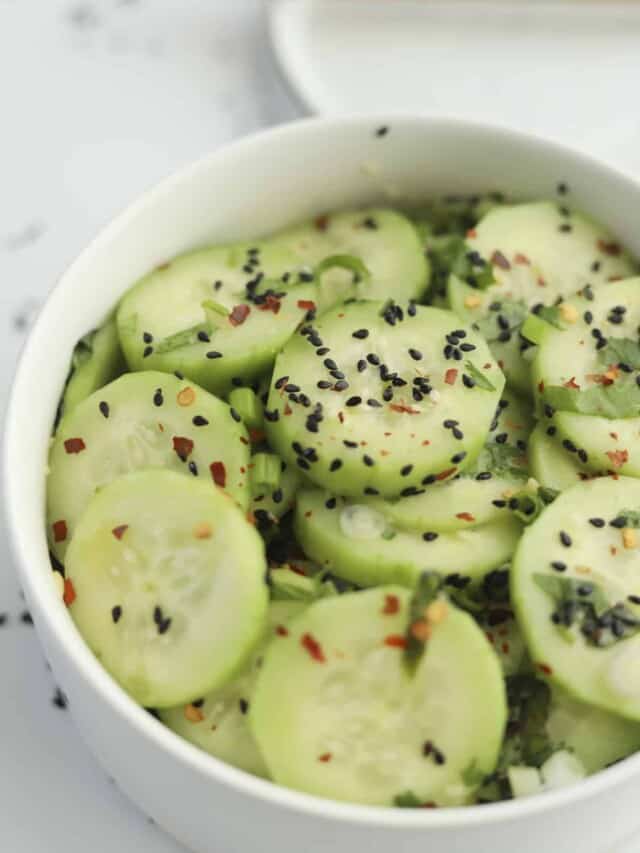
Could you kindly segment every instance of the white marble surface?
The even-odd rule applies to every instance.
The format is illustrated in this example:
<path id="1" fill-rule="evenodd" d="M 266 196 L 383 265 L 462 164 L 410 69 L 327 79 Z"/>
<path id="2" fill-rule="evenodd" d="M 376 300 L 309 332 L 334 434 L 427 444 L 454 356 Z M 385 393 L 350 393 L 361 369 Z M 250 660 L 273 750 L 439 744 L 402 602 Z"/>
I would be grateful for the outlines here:
<path id="1" fill-rule="evenodd" d="M 187 162 L 236 137 L 293 115 L 271 67 L 260 2 L 243 0 L 0 0 L 0 370 L 0 409 L 4 409 L 15 362 L 29 322 L 60 272 L 102 225 L 147 186 Z M 7 613 L 7 623 L 0 630 L 0 718 L 1 744 L 0 799 L 0 850 L 10 853 L 114 853 L 175 853 L 184 849 L 159 831 L 118 792 L 77 737 L 70 715 L 52 704 L 54 685 L 32 628 L 19 620 L 24 607 L 3 535 L 0 580 L 0 613 Z"/>
<path id="2" fill-rule="evenodd" d="M 31 319 L 60 272 L 99 228 L 141 191 L 174 169 L 233 138 L 296 115 L 272 68 L 260 0 L 0 0 L 0 347 L 0 412 L 4 409 L 16 358 Z M 52 703 L 55 689 L 32 628 L 20 619 L 24 607 L 4 538 L 0 536 L 3 569 L 0 573 L 0 611 L 7 619 L 0 629 L 0 670 L 4 679 L 0 695 L 1 766 L 0 781 L 0 850 L 9 853 L 130 853 L 184 853 L 184 849 L 153 826 L 112 785 L 77 736 L 70 715 Z M 212 838 L 211 853 L 223 853 Z"/>

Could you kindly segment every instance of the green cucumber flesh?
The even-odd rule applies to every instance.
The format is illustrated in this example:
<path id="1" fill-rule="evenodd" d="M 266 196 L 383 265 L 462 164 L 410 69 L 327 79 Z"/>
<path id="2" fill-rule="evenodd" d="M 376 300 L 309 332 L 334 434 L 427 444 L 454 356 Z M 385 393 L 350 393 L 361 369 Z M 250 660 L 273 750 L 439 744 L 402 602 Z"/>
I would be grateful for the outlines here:
<path id="1" fill-rule="evenodd" d="M 276 488 L 268 490 L 256 488 L 252 497 L 250 510 L 258 518 L 260 513 L 267 513 L 269 519 L 277 521 L 291 509 L 294 505 L 297 492 L 302 482 L 302 478 L 298 470 L 279 459 L 282 468 L 279 483 Z"/>
<path id="2" fill-rule="evenodd" d="M 295 533 L 305 553 L 323 568 L 344 579 L 361 586 L 374 586 L 387 583 L 396 583 L 412 588 L 422 572 L 428 569 L 447 575 L 459 574 L 477 583 L 490 571 L 508 562 L 515 549 L 521 533 L 521 524 L 506 507 L 502 509 L 503 518 L 486 524 L 436 533 L 427 517 L 421 531 L 397 528 L 392 517 L 384 515 L 384 505 L 378 508 L 331 496 L 322 490 L 308 489 L 298 492 L 295 513 Z"/>
<path id="3" fill-rule="evenodd" d="M 332 213 L 274 235 L 273 240 L 275 244 L 294 254 L 299 263 L 314 266 L 329 255 L 348 254 L 360 258 L 371 274 L 371 279 L 358 283 L 355 296 L 366 299 L 384 299 L 390 297 L 400 301 L 422 298 L 429 283 L 429 265 L 415 227 L 405 216 L 391 209 L 368 208 L 361 210 Z M 337 269 L 325 274 L 328 284 L 342 281 L 345 287 L 350 284 L 347 274 Z"/>
<path id="4" fill-rule="evenodd" d="M 67 553 L 66 575 L 75 593 L 69 610 L 82 636 L 102 664 L 133 698 L 148 707 L 170 707 L 196 699 L 228 681 L 243 666 L 263 630 L 267 607 L 266 563 L 262 541 L 235 502 L 220 489 L 169 470 L 145 470 L 122 476 L 102 488 L 88 502 Z"/>
<path id="5" fill-rule="evenodd" d="M 443 601 L 438 603 L 442 619 L 433 628 L 431 637 L 413 675 L 409 673 L 395 638 L 402 638 L 408 627 L 409 591 L 388 585 L 374 590 L 346 594 L 314 603 L 288 625 L 288 636 L 276 637 L 266 653 L 249 714 L 251 726 L 273 780 L 283 785 L 334 800 L 389 806 L 411 791 L 418 804 L 459 805 L 470 801 L 474 791 L 464 772 L 474 765 L 481 776 L 495 767 L 506 716 L 504 687 L 499 664 L 482 633 L 469 616 Z"/>
<path id="6" fill-rule="evenodd" d="M 330 490 L 353 496 L 379 494 L 385 498 L 419 493 L 424 485 L 453 476 L 472 464 L 484 444 L 504 383 L 503 375 L 492 360 L 485 342 L 448 311 L 412 305 L 398 306 L 375 302 L 356 302 L 333 308 L 312 324 L 307 324 L 288 342 L 277 359 L 268 404 L 267 434 L 272 446 L 287 461 L 300 467 L 311 481 Z M 446 336 L 459 331 L 458 346 L 449 344 Z M 393 311 L 401 311 L 401 321 Z"/>
<path id="7" fill-rule="evenodd" d="M 177 734 L 216 758 L 257 776 L 268 777 L 268 771 L 248 724 L 247 713 L 251 705 L 254 687 L 265 651 L 274 635 L 282 634 L 288 622 L 304 610 L 307 604 L 296 601 L 277 601 L 270 603 L 267 618 L 267 628 L 263 638 L 244 670 L 226 685 L 197 699 L 194 704 L 161 710 L 159 714 L 161 721 Z"/>
<path id="8" fill-rule="evenodd" d="M 640 582 L 639 537 L 634 528 L 634 515 L 640 506 L 640 481 L 627 477 L 602 477 L 567 488 L 525 531 L 517 547 L 511 570 L 511 591 L 514 608 L 535 668 L 577 699 L 640 722 L 640 638 L 634 625 L 640 618 Z M 627 522 L 624 512 L 631 514 Z"/>
<path id="9" fill-rule="evenodd" d="M 541 486 L 562 491 L 592 476 L 586 467 L 579 462 L 577 455 L 565 449 L 555 438 L 557 431 L 557 426 L 541 422 L 536 427 L 531 434 L 528 445 L 528 457 L 531 476 L 537 480 Z M 546 430 L 553 429 L 554 435 L 550 436 Z"/>
<path id="10" fill-rule="evenodd" d="M 59 416 L 63 417 L 71 412 L 75 407 L 92 393 L 115 379 L 127 369 L 121 349 L 115 319 L 110 318 L 100 328 L 81 339 L 76 346 L 72 358 L 72 369 L 66 384 L 59 410 Z"/>
<path id="11" fill-rule="evenodd" d="M 94 493 L 119 475 L 143 468 L 166 468 L 222 486 L 245 509 L 249 503 L 249 440 L 244 426 L 235 420 L 229 407 L 208 392 L 185 380 L 158 372 L 146 371 L 142 373 L 126 374 L 88 397 L 63 419 L 50 450 L 47 484 L 47 515 L 50 544 L 55 555 L 62 561 L 77 524 L 88 502 Z"/>

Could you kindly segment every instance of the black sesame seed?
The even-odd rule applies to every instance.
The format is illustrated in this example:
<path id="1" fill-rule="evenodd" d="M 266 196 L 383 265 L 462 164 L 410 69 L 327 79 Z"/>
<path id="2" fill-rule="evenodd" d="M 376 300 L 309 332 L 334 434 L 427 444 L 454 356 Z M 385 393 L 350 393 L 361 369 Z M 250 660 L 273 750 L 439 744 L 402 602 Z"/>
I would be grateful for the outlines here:
<path id="1" fill-rule="evenodd" d="M 589 523 L 594 527 L 597 528 L 603 528 L 605 525 L 605 520 L 601 518 L 595 517 L 589 519 Z"/>
<path id="2" fill-rule="evenodd" d="M 232 418 L 237 422 L 241 422 L 241 417 L 239 413 L 237 412 L 235 408 L 231 407 L 230 408 L 230 413 Z"/>
<path id="3" fill-rule="evenodd" d="M 366 358 L 368 362 L 372 365 L 376 366 L 380 365 L 380 361 L 379 357 L 375 354 L 373 353 L 369 353 Z"/>
<path id="4" fill-rule="evenodd" d="M 572 544 L 572 540 L 570 536 L 564 531 L 560 531 L 559 537 L 561 544 L 565 547 L 570 547 Z"/>
<path id="5" fill-rule="evenodd" d="M 475 387 L 476 383 L 474 379 L 466 374 L 462 374 L 462 380 L 465 387 L 470 388 L 471 388 Z"/>
<path id="6" fill-rule="evenodd" d="M 480 473 L 476 475 L 475 479 L 479 481 L 483 481 L 488 480 L 492 478 L 492 473 L 488 471 L 484 471 L 486 472 L 480 472 Z"/>
<path id="7" fill-rule="evenodd" d="M 413 360 L 418 361 L 422 360 L 423 356 L 423 355 L 420 351 L 413 348 L 409 348 L 409 354 Z"/>
<path id="8" fill-rule="evenodd" d="M 567 566 L 564 562 L 560 561 L 553 561 L 552 563 L 551 561 L 551 566 L 554 570 L 558 572 L 562 572 L 566 571 L 567 567 Z"/>
<path id="9" fill-rule="evenodd" d="M 151 346 L 146 346 L 143 351 L 143 358 L 145 358 L 151 355 L 153 351 L 153 347 Z"/>
<path id="10" fill-rule="evenodd" d="M 334 387 L 336 391 L 341 391 L 345 390 L 349 387 L 349 383 L 343 379 L 342 379 L 337 382 L 336 382 Z"/>
<path id="11" fill-rule="evenodd" d="M 437 478 L 435 474 L 431 474 L 426 476 L 425 476 L 422 481 L 422 485 L 426 486 L 431 485 L 436 482 Z"/>
<path id="12" fill-rule="evenodd" d="M 317 382 L 317 387 L 320 389 L 328 389 L 332 387 L 332 383 L 330 381 L 326 380 L 321 380 Z"/>
<path id="13" fill-rule="evenodd" d="M 411 472 L 413 469 L 413 465 L 411 464 L 407 464 L 400 469 L 401 476 L 408 476 Z"/>
<path id="14" fill-rule="evenodd" d="M 390 402 L 393 398 L 393 392 L 392 388 L 388 387 L 383 391 L 382 396 L 384 401 L 386 402 Z M 639 380 L 640 378 L 640 374 L 638 378 Z"/>
<path id="15" fill-rule="evenodd" d="M 108 403 L 105 401 L 101 401 L 99 404 L 99 410 L 102 415 L 106 418 L 108 418 L 110 413 L 110 409 Z"/>
<path id="16" fill-rule="evenodd" d="M 330 351 L 330 347 L 321 347 L 316 350 L 316 354 L 319 356 L 323 356 Z"/>
<path id="17" fill-rule="evenodd" d="M 419 495 L 424 493 L 424 490 L 419 489 L 414 486 L 409 486 L 400 491 L 400 495 L 403 497 L 407 497 Z"/>
<path id="18" fill-rule="evenodd" d="M 363 490 L 365 495 L 379 495 L 379 491 L 373 487 L 369 486 L 368 486 Z"/>
<path id="19" fill-rule="evenodd" d="M 159 407 L 163 405 L 164 401 L 162 389 L 158 388 L 155 393 L 153 398 L 153 402 L 156 407 Z"/>
<path id="20" fill-rule="evenodd" d="M 197 335 L 198 340 L 202 342 L 210 342 L 210 337 L 208 333 L 204 331 L 199 331 Z"/>
<path id="21" fill-rule="evenodd" d="M 302 457 L 298 457 L 296 461 L 299 467 L 304 470 L 309 470 L 310 466 L 306 459 Z"/>
<path id="22" fill-rule="evenodd" d="M 274 502 L 274 503 L 278 504 L 282 502 L 283 498 L 283 492 L 281 488 L 278 488 L 272 492 L 272 498 Z"/>
<path id="23" fill-rule="evenodd" d="M 361 397 L 357 396 L 353 396 L 349 398 L 348 398 L 346 402 L 346 406 L 351 407 L 353 407 L 359 405 L 362 401 Z"/>
<path id="24" fill-rule="evenodd" d="M 352 333 L 352 337 L 359 339 L 365 339 L 369 336 L 369 332 L 368 330 L 363 328 L 355 331 Z"/>
<path id="25" fill-rule="evenodd" d="M 264 416 L 268 422 L 277 422 L 279 419 L 279 413 L 278 409 L 272 410 L 264 409 Z"/>
<path id="26" fill-rule="evenodd" d="M 438 537 L 439 534 L 437 532 L 433 532 L 429 531 L 430 532 L 425 532 L 422 537 L 424 541 L 430 542 L 435 541 Z"/>
<path id="27" fill-rule="evenodd" d="M 559 182 L 557 185 L 556 190 L 559 195 L 565 195 L 567 194 L 569 190 L 568 186 L 566 182 Z"/>
<path id="28" fill-rule="evenodd" d="M 358 443 L 354 441 L 348 440 L 343 440 L 344 447 L 345 446 L 349 448 L 356 448 L 358 447 Z"/>
<path id="29" fill-rule="evenodd" d="M 562 223 L 558 228 L 558 230 L 562 233 L 568 233 L 572 232 L 573 229 L 571 225 L 567 223 Z"/>
<path id="30" fill-rule="evenodd" d="M 198 470 L 197 465 L 194 461 L 190 461 L 188 464 L 188 468 L 190 472 L 193 476 L 198 476 Z"/>
<path id="31" fill-rule="evenodd" d="M 452 431 L 452 433 L 453 437 L 457 440 L 461 440 L 465 437 L 462 431 L 456 427 L 454 427 Z"/>
<path id="32" fill-rule="evenodd" d="M 362 458 L 363 462 L 366 466 L 371 467 L 375 464 L 373 459 L 368 455 L 364 454 Z"/>
<path id="33" fill-rule="evenodd" d="M 551 436 L 555 435 L 557 431 L 557 427 L 553 426 L 549 426 L 546 431 L 547 435 Z"/>
<path id="34" fill-rule="evenodd" d="M 628 599 L 631 603 L 638 605 L 640 605 L 640 596 L 636 595 L 630 595 L 629 594 Z"/>
<path id="35" fill-rule="evenodd" d="M 149 344 L 153 342 L 153 335 L 150 333 L 145 331 L 144 333 L 143 331 L 143 339 L 144 343 Z"/>
<path id="36" fill-rule="evenodd" d="M 588 459 L 588 455 L 586 451 L 583 449 L 578 449 L 577 453 L 578 457 L 582 463 L 587 463 Z"/>
<path id="37" fill-rule="evenodd" d="M 119 605 L 115 605 L 112 609 L 111 613 L 112 619 L 114 623 L 118 623 L 122 615 L 122 607 Z"/>
<path id="38" fill-rule="evenodd" d="M 329 370 L 336 370 L 338 369 L 337 365 L 333 359 L 328 358 L 323 361 L 324 366 Z"/>
<path id="39" fill-rule="evenodd" d="M 371 398 L 367 400 L 367 405 L 371 407 L 382 407 L 382 404 L 377 400 L 373 398 Z"/>
<path id="40" fill-rule="evenodd" d="M 493 505 L 498 508 L 504 508 L 507 506 L 507 502 L 501 499 L 497 499 L 492 501 L 492 505 Z"/>
<path id="41" fill-rule="evenodd" d="M 497 435 L 496 435 L 495 439 L 496 443 L 500 444 L 504 444 L 507 442 L 508 438 L 508 434 L 506 433 L 501 433 Z"/>
<path id="42" fill-rule="evenodd" d="M 334 378 L 340 380 L 345 378 L 345 375 L 342 371 L 338 370 L 332 370 L 331 372 L 330 370 L 330 375 Z"/>
<path id="43" fill-rule="evenodd" d="M 208 425 L 209 421 L 201 415 L 197 415 L 193 417 L 192 422 L 195 426 L 199 427 Z"/>
<path id="44" fill-rule="evenodd" d="M 214 359 L 221 358 L 223 354 L 217 351 L 208 351 L 206 354 L 206 358 L 210 359 Z"/>
<path id="45" fill-rule="evenodd" d="M 465 451 L 463 451 L 456 454 L 451 457 L 451 461 L 453 464 L 457 464 L 461 462 L 466 456 L 467 455 Z"/>
<path id="46" fill-rule="evenodd" d="M 577 451 L 577 449 L 574 443 L 568 439 L 564 439 L 562 442 L 562 446 L 568 451 L 572 453 L 578 452 Z"/>
<path id="47" fill-rule="evenodd" d="M 245 715 L 248 712 L 249 708 L 249 702 L 245 699 L 240 697 L 239 702 L 239 707 L 241 714 Z"/>
<path id="48" fill-rule="evenodd" d="M 336 458 L 330 464 L 329 469 L 331 472 L 335 472 L 341 468 L 343 464 L 341 460 Z"/>
<path id="49" fill-rule="evenodd" d="M 610 521 L 610 526 L 611 526 L 617 529 L 621 529 L 625 527 L 627 523 L 627 519 L 623 516 L 619 516 Z"/>
<path id="50" fill-rule="evenodd" d="M 497 339 L 500 343 L 501 342 L 505 343 L 510 341 L 511 339 L 511 332 L 507 330 L 503 330 L 498 334 Z"/>
<path id="51" fill-rule="evenodd" d="M 362 372 L 366 369 L 367 365 L 366 361 L 364 359 L 360 359 L 357 363 L 357 368 L 358 372 Z"/>
<path id="52" fill-rule="evenodd" d="M 584 322 L 588 325 L 592 324 L 593 319 L 593 315 L 591 311 L 585 311 L 583 315 Z"/>
<path id="53" fill-rule="evenodd" d="M 284 391 L 288 393 L 296 393 L 300 391 L 300 387 L 297 385 L 290 383 L 289 383 L 284 386 Z"/>
<path id="54" fill-rule="evenodd" d="M 463 352 L 470 352 L 475 350 L 476 346 L 470 343 L 464 343 L 460 344 L 460 350 Z"/>
<path id="55" fill-rule="evenodd" d="M 337 502 L 335 497 L 330 497 L 325 503 L 325 505 L 327 509 L 333 509 L 337 506 L 336 505 Z"/>
<path id="56" fill-rule="evenodd" d="M 448 419 L 443 421 L 443 425 L 445 429 L 450 429 L 458 425 L 459 421 L 451 419 Z"/>

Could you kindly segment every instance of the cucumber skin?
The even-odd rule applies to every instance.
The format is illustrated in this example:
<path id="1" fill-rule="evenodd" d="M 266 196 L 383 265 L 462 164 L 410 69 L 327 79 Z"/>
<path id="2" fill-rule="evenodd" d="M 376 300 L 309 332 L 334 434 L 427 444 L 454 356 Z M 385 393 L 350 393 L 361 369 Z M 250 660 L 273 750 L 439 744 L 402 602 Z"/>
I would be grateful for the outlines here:
<path id="1" fill-rule="evenodd" d="M 391 791 L 376 790 L 377 780 L 372 783 L 372 794 L 365 794 L 361 785 L 356 792 L 348 779 L 349 769 L 343 777 L 338 761 L 320 764 L 313 750 L 322 722 L 316 725 L 310 720 L 311 708 L 302 709 L 299 720 L 295 720 L 295 711 L 317 685 L 312 681 L 321 669 L 329 687 L 334 670 L 337 681 L 341 676 L 341 668 L 355 656 L 358 668 L 372 641 L 377 644 L 388 634 L 403 634 L 406 627 L 406 610 L 410 596 L 408 591 L 396 586 L 383 586 L 373 590 L 346 594 L 317 602 L 288 624 L 289 636 L 275 639 L 267 651 L 256 688 L 249 716 L 251 726 L 273 778 L 277 783 L 328 799 L 384 806 L 393 806 L 393 796 L 407 789 L 406 776 Z M 474 717 L 474 729 L 484 732 L 474 756 L 450 758 L 445 768 L 452 765 L 445 789 L 438 792 L 445 800 L 444 805 L 461 805 L 471 800 L 474 788 L 461 782 L 464 771 L 472 762 L 482 772 L 490 774 L 495 768 L 506 721 L 506 695 L 500 665 L 479 628 L 468 614 L 450 605 L 448 617 L 436 628 L 414 679 L 420 678 L 421 670 L 438 672 L 437 661 L 453 650 L 462 661 L 471 646 L 475 646 L 474 664 L 467 676 L 482 679 L 483 698 Z M 306 633 L 318 639 L 328 658 L 323 666 L 312 661 L 300 640 Z M 397 597 L 401 611 L 395 615 L 381 615 L 387 596 Z M 385 665 L 401 666 L 403 679 L 407 677 L 400 661 L 391 656 L 375 668 L 382 679 Z M 341 712 L 354 705 L 353 696 L 331 709 Z M 319 773 L 304 770 L 309 752 L 314 766 L 322 768 Z M 439 799 L 432 782 L 426 800 Z M 378 723 L 377 716 L 368 716 L 372 727 Z M 367 615 L 366 624 L 359 625 L 360 614 Z M 411 730 L 396 733 L 412 738 Z M 430 773 L 429 765 L 425 764 L 426 784 Z M 398 705 L 397 694 L 393 695 L 393 709 Z M 353 607 L 357 602 L 358 608 L 354 616 Z M 426 673 L 423 678 L 433 684 Z M 392 730 L 385 728 L 386 737 Z M 456 711 L 464 704 L 457 703 Z"/>
<path id="2" fill-rule="evenodd" d="M 339 520 L 342 505 L 340 501 L 334 510 L 326 510 L 323 503 L 327 495 L 317 490 L 304 490 L 298 493 L 294 521 L 295 535 L 307 555 L 324 568 L 346 580 L 364 587 L 393 583 L 412 589 L 422 572 L 429 568 L 446 574 L 456 572 L 471 577 L 473 584 L 477 583 L 490 571 L 503 565 L 510 559 L 520 537 L 521 526 L 516 518 L 508 516 L 500 523 L 441 534 L 436 542 L 423 542 L 420 534 L 398 533 L 394 539 L 350 540 L 341 530 Z M 448 566 L 434 556 L 434 551 L 445 543 L 459 543 L 450 545 L 454 551 Z M 486 548 L 490 542 L 500 542 L 493 555 L 487 555 Z M 462 554 L 470 561 L 465 563 Z M 429 529 L 425 520 L 425 530 Z"/>

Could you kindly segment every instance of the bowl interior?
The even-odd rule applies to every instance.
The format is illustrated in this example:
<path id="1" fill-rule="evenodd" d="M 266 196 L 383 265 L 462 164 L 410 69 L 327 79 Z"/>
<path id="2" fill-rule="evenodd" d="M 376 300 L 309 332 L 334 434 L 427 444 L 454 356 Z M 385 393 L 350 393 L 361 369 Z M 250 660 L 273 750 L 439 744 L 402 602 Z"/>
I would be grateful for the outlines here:
<path id="1" fill-rule="evenodd" d="M 8 415 L 5 454 L 6 493 L 9 524 L 25 591 L 44 637 L 53 635 L 92 688 L 133 716 L 138 711 L 99 667 L 77 633 L 51 582 L 44 521 L 45 471 L 51 424 L 76 339 L 98 324 L 136 278 L 177 253 L 200 244 L 261 236 L 289 224 L 332 209 L 374 202 L 407 205 L 431 196 L 499 190 L 522 198 L 554 197 L 559 181 L 567 184 L 570 192 L 562 199 L 603 221 L 621 241 L 640 257 L 640 235 L 633 217 L 640 209 L 640 187 L 629 179 L 589 159 L 545 142 L 505 131 L 445 120 L 364 118 L 309 120 L 256 135 L 199 162 L 153 189 L 106 228 L 69 269 L 52 292 L 31 333 L 18 370 Z M 228 770 L 236 783 L 258 791 L 265 784 Z M 228 771 L 212 759 L 209 771 L 220 776 Z M 413 820 L 415 816 L 395 813 L 391 821 Z M 192 761 L 193 751 L 185 745 L 182 758 Z M 469 821 L 471 809 L 458 814 L 461 821 Z M 582 787 L 593 786 L 597 780 L 588 780 Z M 621 774 L 623 766 L 606 772 Z M 282 792 L 293 800 L 302 796 Z M 507 808 L 524 808 L 520 802 Z"/>

